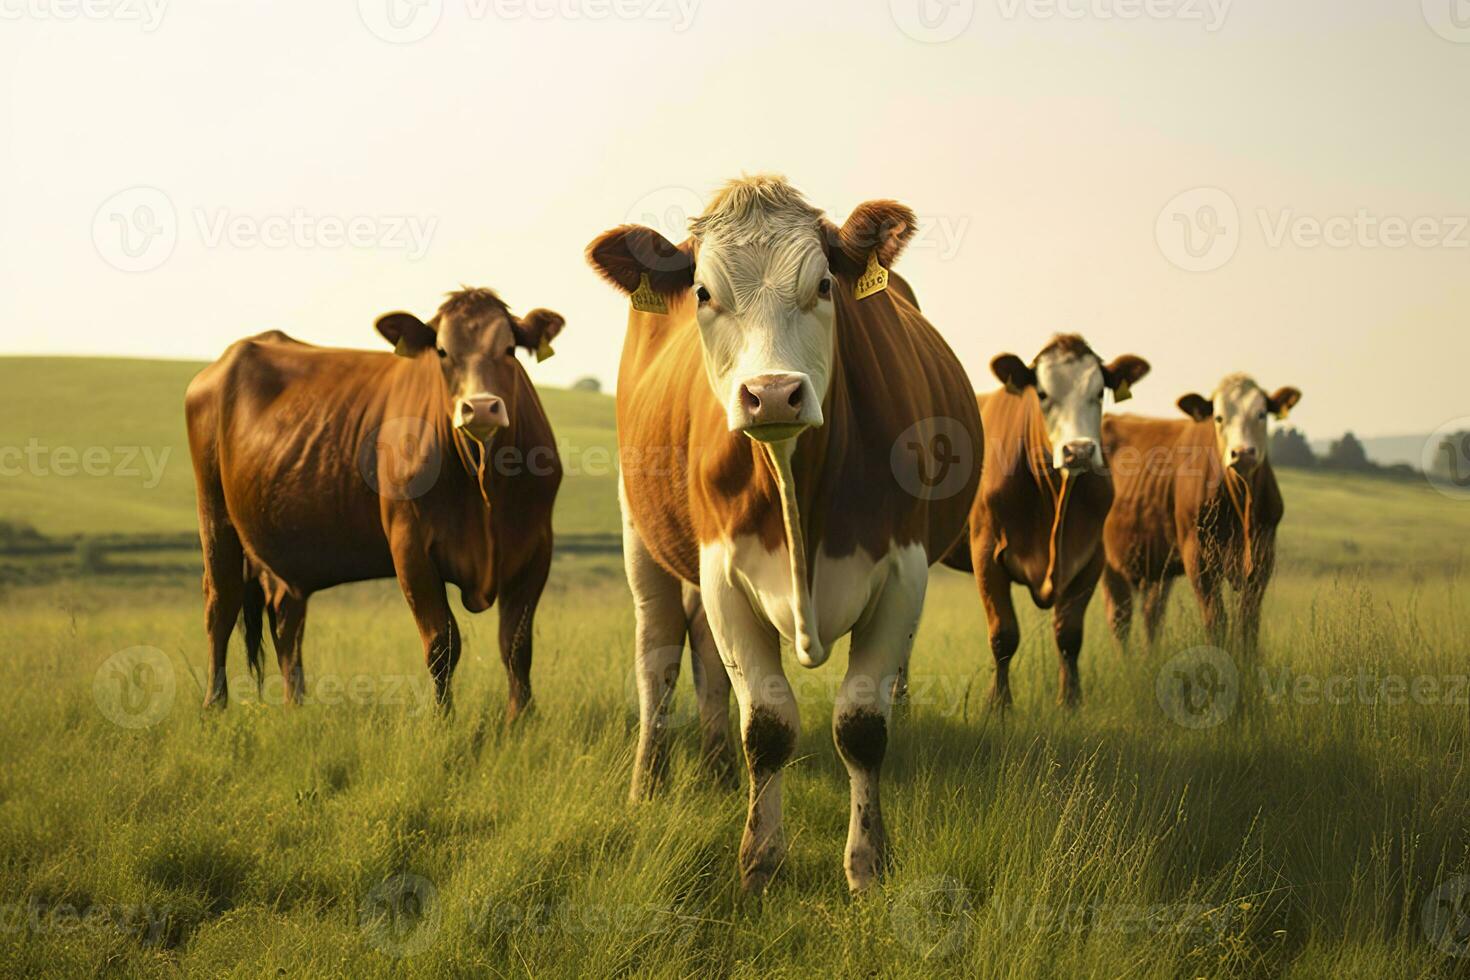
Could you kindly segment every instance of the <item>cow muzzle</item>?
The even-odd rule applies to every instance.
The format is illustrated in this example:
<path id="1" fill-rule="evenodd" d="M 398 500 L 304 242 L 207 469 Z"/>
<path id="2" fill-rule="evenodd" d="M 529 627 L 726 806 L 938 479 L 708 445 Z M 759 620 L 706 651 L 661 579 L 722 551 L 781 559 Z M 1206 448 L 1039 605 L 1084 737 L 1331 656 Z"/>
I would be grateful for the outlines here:
<path id="1" fill-rule="evenodd" d="M 1097 444 L 1093 439 L 1076 439 L 1068 442 L 1059 447 L 1055 462 L 1058 469 L 1074 474 L 1100 469 L 1101 462 Z"/>
<path id="2" fill-rule="evenodd" d="M 1260 455 L 1256 447 L 1233 447 L 1228 452 L 1228 465 L 1239 474 L 1243 476 L 1253 472 L 1260 462 Z"/>
<path id="3" fill-rule="evenodd" d="M 458 399 L 455 407 L 454 426 L 481 443 L 488 442 L 498 430 L 509 426 L 508 412 L 503 400 L 497 396 L 486 394 L 480 394 Z"/>
<path id="4" fill-rule="evenodd" d="M 751 376 L 738 385 L 735 399 L 729 410 L 729 428 L 763 442 L 778 442 L 795 437 L 808 427 L 821 425 L 823 421 L 820 405 L 815 397 L 810 376 L 796 372 L 780 372 Z"/>

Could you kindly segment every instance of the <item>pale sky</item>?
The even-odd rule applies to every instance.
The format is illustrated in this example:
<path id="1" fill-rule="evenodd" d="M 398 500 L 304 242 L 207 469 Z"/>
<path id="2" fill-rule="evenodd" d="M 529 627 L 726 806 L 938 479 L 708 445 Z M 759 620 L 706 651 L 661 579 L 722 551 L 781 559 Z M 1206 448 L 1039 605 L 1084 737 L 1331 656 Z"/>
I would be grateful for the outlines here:
<path id="1" fill-rule="evenodd" d="M 921 235 L 898 265 L 981 389 L 993 386 L 987 362 L 1002 350 L 1030 357 L 1055 330 L 1080 330 L 1105 357 L 1133 351 L 1154 363 L 1131 407 L 1174 415 L 1173 400 L 1239 369 L 1306 393 L 1292 419 L 1315 437 L 1423 432 L 1470 412 L 1465 366 L 1470 363 L 1470 1 L 1235 0 L 334 0 L 328 4 L 255 0 L 85 0 L 91 12 L 71 17 L 82 0 L 0 0 L 0 172 L 0 353 L 118 354 L 212 359 L 234 338 L 274 327 L 315 343 L 376 347 L 375 316 L 402 307 L 426 316 L 459 283 L 494 286 L 516 310 L 548 305 L 568 318 L 554 359 L 529 368 L 536 381 L 561 386 L 590 373 L 612 386 L 627 304 L 586 267 L 581 250 L 597 232 L 631 219 L 660 224 L 667 235 L 722 181 L 744 172 L 782 172 L 837 221 L 866 198 L 896 197 L 922 215 Z"/>

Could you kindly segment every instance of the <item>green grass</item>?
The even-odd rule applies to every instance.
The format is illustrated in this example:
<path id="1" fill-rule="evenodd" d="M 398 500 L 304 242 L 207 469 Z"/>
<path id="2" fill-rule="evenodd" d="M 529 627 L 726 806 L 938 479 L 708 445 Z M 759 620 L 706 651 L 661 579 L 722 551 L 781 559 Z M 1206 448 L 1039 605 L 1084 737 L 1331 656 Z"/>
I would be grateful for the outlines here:
<path id="1" fill-rule="evenodd" d="M 845 653 L 817 671 L 787 668 L 802 700 L 803 734 L 786 778 L 787 860 L 764 899 L 741 899 L 734 870 L 745 797 L 707 784 L 698 771 L 687 676 L 681 683 L 672 785 L 652 804 L 625 803 L 636 717 L 631 677 L 632 613 L 617 561 L 607 557 L 560 557 L 536 626 L 536 714 L 509 731 L 503 725 L 506 686 L 494 645 L 495 613 L 460 616 L 467 648 L 455 682 L 458 710 L 445 720 L 427 708 L 428 681 L 413 623 L 392 582 L 345 587 L 314 599 L 305 644 L 310 704 L 287 710 L 235 679 L 229 711 L 201 712 L 204 648 L 197 578 L 175 574 L 112 575 L 8 590 L 0 684 L 11 695 L 0 717 L 0 975 L 701 976 L 1464 976 L 1470 964 L 1424 917 L 1470 891 L 1470 791 L 1465 639 L 1470 623 L 1470 585 L 1459 571 L 1470 508 L 1408 483 L 1288 474 L 1280 573 L 1267 602 L 1259 662 L 1236 661 L 1235 709 L 1216 727 L 1187 728 L 1157 692 L 1182 670 L 1208 680 L 1187 652 L 1201 642 L 1187 588 L 1178 589 L 1158 652 L 1113 651 L 1095 603 L 1082 663 L 1086 705 L 1074 716 L 1054 706 L 1056 671 L 1048 619 L 1023 604 L 1024 641 L 1012 672 L 1017 707 L 1002 719 L 981 706 L 991 671 L 973 582 L 936 570 L 914 657 L 911 705 L 897 719 L 883 781 L 894 867 L 878 893 L 850 899 L 840 870 L 848 787 L 830 739 L 830 712 Z M 104 483 L 93 492 L 41 482 L 32 497 L 0 497 L 0 518 L 25 517 L 23 501 L 73 493 L 72 530 L 95 532 L 128 511 Z M 606 531 L 611 513 L 590 487 L 583 503 L 564 497 L 557 520 Z M 1356 691 L 1362 677 L 1418 679 L 1420 698 L 1370 700 Z M 119 651 L 151 646 L 154 671 L 118 675 Z M 591 401 L 568 424 L 610 435 Z M 245 674 L 237 646 L 230 676 Z"/>

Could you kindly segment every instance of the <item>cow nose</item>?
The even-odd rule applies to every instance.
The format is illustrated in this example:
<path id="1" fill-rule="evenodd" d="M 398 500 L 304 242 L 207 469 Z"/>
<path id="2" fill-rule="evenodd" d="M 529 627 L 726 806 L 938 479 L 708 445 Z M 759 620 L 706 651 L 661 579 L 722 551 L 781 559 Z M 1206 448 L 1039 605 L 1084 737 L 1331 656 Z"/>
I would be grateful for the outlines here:
<path id="1" fill-rule="evenodd" d="M 509 421 L 506 406 L 500 397 L 487 394 L 481 394 L 458 399 L 455 425 L 477 439 L 482 440 L 501 428 L 508 427 Z"/>
<path id="2" fill-rule="evenodd" d="M 1258 460 L 1258 450 L 1254 447 L 1235 447 L 1230 450 L 1230 457 L 1231 465 L 1241 469 L 1248 469 L 1254 466 Z"/>
<path id="3" fill-rule="evenodd" d="M 1090 466 L 1093 460 L 1095 444 L 1092 439 L 1081 439 L 1070 441 L 1062 446 L 1062 459 L 1064 467 L 1071 469 L 1084 468 Z"/>
<path id="4" fill-rule="evenodd" d="M 754 377 L 744 382 L 740 388 L 740 399 L 746 415 L 747 426 L 797 423 L 801 415 L 804 387 L 804 379 L 798 374 L 773 374 Z"/>

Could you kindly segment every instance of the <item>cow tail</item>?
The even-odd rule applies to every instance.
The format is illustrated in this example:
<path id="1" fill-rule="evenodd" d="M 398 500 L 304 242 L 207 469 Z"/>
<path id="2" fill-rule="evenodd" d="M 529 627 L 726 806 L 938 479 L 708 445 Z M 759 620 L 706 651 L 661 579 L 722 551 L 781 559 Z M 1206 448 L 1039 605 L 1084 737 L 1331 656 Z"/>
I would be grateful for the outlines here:
<path id="1" fill-rule="evenodd" d="M 242 606 L 242 629 L 244 636 L 248 666 L 257 686 L 257 696 L 261 694 L 263 687 L 263 669 L 262 660 L 263 626 L 266 599 L 263 586 L 257 577 L 247 576 L 244 586 L 244 592 Z"/>

